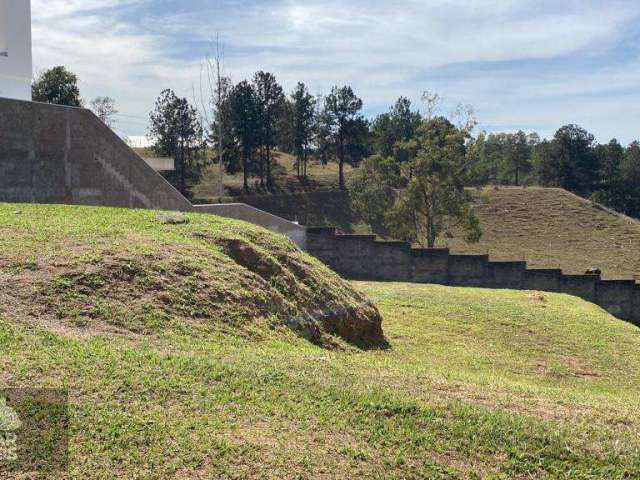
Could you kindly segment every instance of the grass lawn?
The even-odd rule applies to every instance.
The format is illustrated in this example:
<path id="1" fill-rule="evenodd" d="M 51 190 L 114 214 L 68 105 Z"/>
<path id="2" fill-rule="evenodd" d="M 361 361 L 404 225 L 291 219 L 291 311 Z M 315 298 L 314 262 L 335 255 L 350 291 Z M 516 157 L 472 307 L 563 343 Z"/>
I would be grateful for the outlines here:
<path id="1" fill-rule="evenodd" d="M 390 283 L 344 283 L 285 242 L 246 225 L 193 214 L 184 226 L 155 222 L 154 213 L 84 208 L 4 205 L 0 213 L 0 387 L 68 388 L 70 404 L 70 478 L 211 479 L 408 478 L 520 478 L 623 479 L 640 478 L 640 329 L 610 316 L 599 307 L 566 295 Z M 311 275 L 322 275 L 312 287 L 326 297 L 348 302 L 373 300 L 383 316 L 388 348 L 362 350 L 341 340 L 315 345 L 285 326 L 288 313 L 298 314 L 290 300 L 313 292 L 254 282 L 219 305 L 209 299 L 215 292 L 257 278 L 255 272 L 243 273 L 210 238 L 206 241 L 192 233 L 207 233 L 215 240 L 235 235 L 277 257 L 280 248 L 307 267 Z M 126 272 L 144 270 L 144 274 L 126 278 L 122 289 L 116 287 L 122 277 L 105 275 L 102 265 L 123 267 L 115 258 L 128 258 Z M 177 273 L 188 271 L 190 281 L 201 278 L 210 296 L 192 296 Z M 263 292 L 273 304 L 281 293 L 284 303 L 276 308 L 249 303 Z M 178 290 L 170 290 L 159 278 L 178 279 Z M 158 290 L 169 296 L 176 308 L 163 306 Z M 125 292 L 145 291 L 146 304 Z M 25 292 L 24 278 L 34 281 L 33 290 Z M 59 275 L 59 268 L 85 275 Z"/>
<path id="2" fill-rule="evenodd" d="M 212 331 L 204 335 L 167 333 L 151 336 L 97 336 L 84 339 L 0 320 L 0 367 L 5 385 L 68 387 L 71 400 L 71 478 L 375 478 L 638 478 L 640 474 L 639 403 L 640 331 L 573 297 L 546 294 L 544 301 L 529 298 L 526 292 L 490 291 L 401 284 L 358 284 L 380 304 L 391 348 L 383 351 L 326 351 L 284 331 L 251 336 Z"/>

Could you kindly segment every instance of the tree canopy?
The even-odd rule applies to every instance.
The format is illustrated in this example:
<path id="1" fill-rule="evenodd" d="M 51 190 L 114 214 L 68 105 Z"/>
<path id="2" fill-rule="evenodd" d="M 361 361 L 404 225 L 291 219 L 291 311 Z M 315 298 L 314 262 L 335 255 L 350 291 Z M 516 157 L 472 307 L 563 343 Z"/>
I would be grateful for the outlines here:
<path id="1" fill-rule="evenodd" d="M 465 189 L 469 169 L 466 145 L 469 133 L 455 126 L 443 116 L 423 120 L 417 130 L 415 139 L 417 144 L 415 157 L 402 165 L 388 157 L 376 156 L 366 160 L 354 183 L 354 196 L 358 207 L 365 211 L 371 221 L 382 222 L 391 234 L 395 237 L 431 248 L 435 247 L 437 239 L 450 228 L 458 226 L 466 230 L 468 242 L 478 241 L 481 235 L 478 221 L 473 213 L 469 196 Z"/>
<path id="2" fill-rule="evenodd" d="M 196 109 L 192 106 L 186 98 L 180 98 L 171 90 L 167 89 L 162 92 L 156 101 L 155 107 L 150 116 L 150 136 L 155 139 L 154 149 L 159 154 L 174 157 L 176 168 L 174 173 L 168 174 L 170 179 L 175 181 L 179 190 L 185 195 L 189 195 L 188 181 L 192 183 L 201 175 L 202 159 L 197 153 L 203 148 L 204 134 Z"/>
<path id="3" fill-rule="evenodd" d="M 324 142 L 335 150 L 335 157 L 339 167 L 339 189 L 345 190 L 344 166 L 346 162 L 355 166 L 366 156 L 369 130 L 368 123 L 361 114 L 363 103 L 361 99 L 357 97 L 351 87 L 347 86 L 340 87 L 334 86 L 324 102 L 324 109 L 321 116 L 322 127 L 320 131 Z"/>
<path id="4" fill-rule="evenodd" d="M 78 85 L 78 77 L 63 66 L 57 66 L 41 73 L 35 80 L 32 85 L 32 97 L 34 101 L 74 107 L 81 107 L 83 104 Z"/>

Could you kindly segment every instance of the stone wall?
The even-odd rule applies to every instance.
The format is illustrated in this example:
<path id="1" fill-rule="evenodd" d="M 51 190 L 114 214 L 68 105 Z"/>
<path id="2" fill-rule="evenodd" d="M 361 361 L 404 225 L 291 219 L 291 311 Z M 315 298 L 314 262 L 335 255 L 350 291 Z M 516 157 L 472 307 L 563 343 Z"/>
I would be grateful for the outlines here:
<path id="1" fill-rule="evenodd" d="M 560 269 L 529 269 L 524 261 L 503 262 L 490 261 L 487 255 L 453 255 L 446 249 L 413 249 L 408 243 L 380 241 L 373 235 L 348 235 L 338 234 L 335 228 L 307 228 L 307 250 L 341 275 L 353 279 L 379 281 L 400 281 L 489 288 L 522 289 L 564 293 L 576 296 L 599 305 L 617 317 L 640 325 L 640 286 L 632 280 L 602 280 L 600 275 L 565 275 Z"/>

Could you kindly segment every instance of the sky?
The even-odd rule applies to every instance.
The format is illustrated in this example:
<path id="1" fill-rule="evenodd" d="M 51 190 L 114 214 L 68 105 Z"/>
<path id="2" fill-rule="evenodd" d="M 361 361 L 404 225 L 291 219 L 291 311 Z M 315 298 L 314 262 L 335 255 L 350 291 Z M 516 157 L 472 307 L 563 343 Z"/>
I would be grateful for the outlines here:
<path id="1" fill-rule="evenodd" d="M 272 71 L 289 93 L 299 81 L 304 81 L 313 93 L 326 94 L 333 85 L 351 85 L 365 103 L 364 115 L 371 117 L 388 110 L 399 96 L 409 97 L 419 109 L 422 91 L 436 92 L 444 99 L 441 114 L 448 114 L 458 104 L 473 104 L 481 131 L 535 131 L 548 138 L 562 125 L 575 122 L 593 133 L 601 143 L 615 137 L 624 144 L 640 137 L 640 9 L 634 0 L 323 0 L 32 0 L 34 59 L 34 73 L 62 64 L 79 75 L 81 94 L 87 101 L 99 95 L 115 98 L 119 112 L 115 129 L 123 135 L 145 135 L 148 116 L 159 93 L 167 87 L 199 104 L 208 83 L 201 80 L 202 60 L 213 51 L 213 41 L 218 33 L 224 45 L 224 71 L 235 82 L 251 77 L 256 70 Z"/>

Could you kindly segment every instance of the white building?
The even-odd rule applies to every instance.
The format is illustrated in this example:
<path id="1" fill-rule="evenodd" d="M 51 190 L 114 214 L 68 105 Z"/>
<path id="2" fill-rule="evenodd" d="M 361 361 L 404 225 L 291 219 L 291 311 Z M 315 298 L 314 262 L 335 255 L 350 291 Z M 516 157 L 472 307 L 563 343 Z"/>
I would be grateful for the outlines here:
<path id="1" fill-rule="evenodd" d="M 31 13 L 30 0 L 0 0 L 0 97 L 28 100 L 31 100 L 32 58 L 31 41 Z"/>

